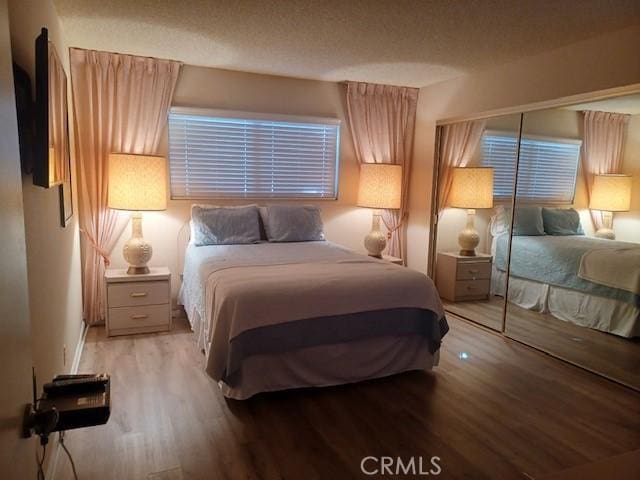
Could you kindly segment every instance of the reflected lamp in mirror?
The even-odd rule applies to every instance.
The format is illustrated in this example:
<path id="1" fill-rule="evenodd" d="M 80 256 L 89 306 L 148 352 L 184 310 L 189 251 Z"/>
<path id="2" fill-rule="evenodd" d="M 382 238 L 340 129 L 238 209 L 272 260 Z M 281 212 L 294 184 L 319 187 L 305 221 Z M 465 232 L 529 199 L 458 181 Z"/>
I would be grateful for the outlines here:
<path id="1" fill-rule="evenodd" d="M 157 211 L 166 210 L 167 199 L 166 178 L 166 162 L 165 157 L 116 153 L 112 153 L 109 157 L 108 168 L 108 207 L 114 209 L 132 211 L 132 236 L 125 244 L 123 250 L 123 256 L 129 264 L 127 274 L 140 274 L 149 273 L 148 262 L 152 256 L 152 245 L 144 239 L 142 233 L 142 211 Z"/>
<path id="2" fill-rule="evenodd" d="M 372 229 L 365 238 L 364 245 L 369 255 L 380 259 L 387 243 L 386 235 L 382 233 L 380 229 L 381 209 L 401 209 L 402 166 L 393 164 L 371 163 L 365 163 L 360 165 L 360 175 L 357 206 L 373 209 Z"/>
<path id="3" fill-rule="evenodd" d="M 603 225 L 595 234 L 596 237 L 615 240 L 615 234 L 613 228 L 613 212 L 622 212 L 630 210 L 631 199 L 632 177 L 629 175 L 617 174 L 603 174 L 594 176 L 590 201 L 589 208 L 593 210 L 598 210 L 602 211 Z"/>
<path id="4" fill-rule="evenodd" d="M 467 225 L 460 233 L 458 239 L 461 256 L 476 256 L 475 248 L 479 245 L 479 235 L 474 225 L 475 209 L 493 208 L 493 168 L 487 167 L 455 167 L 452 173 L 452 184 L 448 202 L 451 207 L 467 209 Z"/>

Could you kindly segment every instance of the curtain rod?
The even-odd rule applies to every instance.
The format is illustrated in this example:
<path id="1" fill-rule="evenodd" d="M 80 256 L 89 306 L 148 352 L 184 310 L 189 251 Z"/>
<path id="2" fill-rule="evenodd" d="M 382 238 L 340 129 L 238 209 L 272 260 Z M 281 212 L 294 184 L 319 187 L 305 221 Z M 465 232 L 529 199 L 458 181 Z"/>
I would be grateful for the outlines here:
<path id="1" fill-rule="evenodd" d="M 400 88 L 404 88 L 411 89 L 420 90 L 421 87 L 415 87 L 403 85 L 397 85 L 382 83 L 369 82 L 352 80 L 343 80 L 341 81 L 335 82 L 340 85 L 346 85 L 349 83 L 361 83 L 379 85 Z"/>
<path id="2" fill-rule="evenodd" d="M 186 64 L 182 61 L 173 59 L 155 57 L 147 55 L 140 55 L 127 53 L 117 52 L 105 50 L 76 47 L 71 46 L 68 50 L 80 50 L 114 54 L 124 56 L 143 58 L 161 61 L 168 61 L 177 63 L 181 65 L 181 66 Z"/>

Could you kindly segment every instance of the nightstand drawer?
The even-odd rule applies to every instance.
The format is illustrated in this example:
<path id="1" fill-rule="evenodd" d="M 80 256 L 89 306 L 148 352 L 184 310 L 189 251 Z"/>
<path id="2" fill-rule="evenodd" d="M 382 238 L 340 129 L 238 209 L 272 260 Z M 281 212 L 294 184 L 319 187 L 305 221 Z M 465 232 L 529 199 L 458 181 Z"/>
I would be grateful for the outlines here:
<path id="1" fill-rule="evenodd" d="M 457 262 L 456 280 L 462 280 L 489 279 L 491 278 L 491 262 Z"/>
<path id="2" fill-rule="evenodd" d="M 455 301 L 462 300 L 484 298 L 489 295 L 490 287 L 490 279 L 483 279 L 479 280 L 458 280 L 455 284 Z"/>
<path id="3" fill-rule="evenodd" d="M 108 304 L 109 308 L 116 307 L 165 304 L 169 302 L 169 282 L 163 281 L 148 281 L 144 282 L 130 282 L 118 284 L 112 284 L 108 285 Z"/>
<path id="4" fill-rule="evenodd" d="M 169 330 L 170 320 L 169 314 L 170 312 L 168 304 L 162 305 L 153 305 L 130 307 L 109 308 L 109 327 L 110 331 L 122 329 L 131 329 L 166 325 Z"/>

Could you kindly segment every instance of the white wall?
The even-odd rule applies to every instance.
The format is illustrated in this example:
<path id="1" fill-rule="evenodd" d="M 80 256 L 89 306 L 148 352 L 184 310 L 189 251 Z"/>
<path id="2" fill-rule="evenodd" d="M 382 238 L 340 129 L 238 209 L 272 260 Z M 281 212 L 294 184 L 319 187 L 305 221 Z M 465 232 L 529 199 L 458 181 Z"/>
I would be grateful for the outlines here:
<path id="1" fill-rule="evenodd" d="M 58 187 L 46 189 L 32 185 L 32 175 L 23 175 L 24 218 L 25 222 L 33 357 L 39 384 L 49 381 L 55 374 L 69 372 L 82 327 L 82 299 L 79 236 L 77 218 L 77 202 L 73 201 L 75 216 L 65 229 L 60 226 Z M 60 23 L 52 0 L 12 0 L 10 4 L 10 28 L 13 59 L 29 73 L 33 82 L 35 78 L 35 40 L 43 26 L 48 28 L 50 41 L 54 44 L 69 78 L 68 49 L 63 37 Z M 72 151 L 72 177 L 74 181 L 74 201 L 77 196 L 75 181 L 74 157 Z"/>
<path id="2" fill-rule="evenodd" d="M 339 199 L 334 201 L 329 200 L 316 202 L 321 208 L 327 239 L 364 252 L 363 239 L 370 228 L 371 214 L 369 210 L 355 207 L 359 172 L 346 117 L 345 86 L 333 82 L 315 81 L 231 71 L 185 65 L 181 71 L 172 105 L 234 110 L 252 112 L 325 117 L 335 117 L 342 120 L 340 154 Z M 150 266 L 168 265 L 173 274 L 172 291 L 174 298 L 179 288 L 178 248 L 177 241 L 179 229 L 189 220 L 191 201 L 170 200 L 167 212 L 145 214 L 143 223 L 144 237 L 152 243 L 154 251 Z M 122 246 L 131 234 L 128 226 L 112 253 L 112 266 L 123 268 L 126 264 L 121 253 Z M 252 201 L 213 201 L 212 204 L 246 204 Z M 167 141 L 166 134 L 160 149 L 160 154 L 166 154 Z M 314 202 L 303 201 L 298 203 L 310 204 Z"/>
<path id="3" fill-rule="evenodd" d="M 640 42 L 640 25 L 577 43 L 546 53 L 522 59 L 500 67 L 434 85 L 421 89 L 419 98 L 416 123 L 416 138 L 414 148 L 414 162 L 410 190 L 408 233 L 408 263 L 410 267 L 423 271 L 427 270 L 428 246 L 436 120 L 461 117 L 564 97 L 640 83 L 640 57 L 637 46 Z"/>

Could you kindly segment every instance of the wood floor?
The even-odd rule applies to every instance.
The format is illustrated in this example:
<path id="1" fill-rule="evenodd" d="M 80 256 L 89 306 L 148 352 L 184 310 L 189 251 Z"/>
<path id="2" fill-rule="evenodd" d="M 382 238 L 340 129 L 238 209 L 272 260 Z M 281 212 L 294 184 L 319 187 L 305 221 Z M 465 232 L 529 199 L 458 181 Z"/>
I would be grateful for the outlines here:
<path id="1" fill-rule="evenodd" d="M 558 319 L 549 314 L 544 314 L 522 308 L 510 303 L 508 307 L 505 333 L 510 337 L 609 377 L 640 390 L 640 338 L 629 339 L 572 324 Z M 488 301 L 445 303 L 446 310 L 475 321 L 490 328 L 497 330 L 502 329 L 502 314 L 504 298 L 494 296 Z"/>
<path id="2" fill-rule="evenodd" d="M 108 372 L 112 375 L 112 415 L 107 425 L 68 432 L 66 441 L 75 459 L 80 479 L 166 479 L 325 479 L 330 480 L 368 478 L 359 471 L 364 456 L 440 457 L 441 479 L 512 479 L 534 478 L 640 448 L 640 395 L 630 390 L 451 316 L 449 334 L 445 337 L 440 366 L 433 372 L 415 372 L 355 385 L 264 394 L 242 402 L 225 400 L 214 383 L 203 373 L 203 360 L 190 333 L 179 325 L 169 334 L 143 335 L 106 339 L 102 328 L 90 330 L 79 371 Z M 55 480 L 72 479 L 69 462 L 61 455 Z"/>

